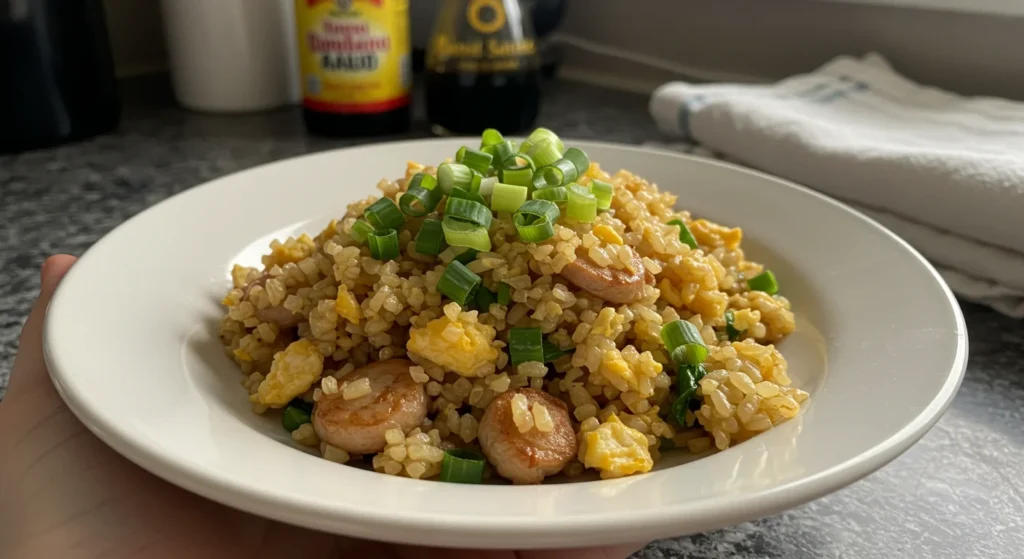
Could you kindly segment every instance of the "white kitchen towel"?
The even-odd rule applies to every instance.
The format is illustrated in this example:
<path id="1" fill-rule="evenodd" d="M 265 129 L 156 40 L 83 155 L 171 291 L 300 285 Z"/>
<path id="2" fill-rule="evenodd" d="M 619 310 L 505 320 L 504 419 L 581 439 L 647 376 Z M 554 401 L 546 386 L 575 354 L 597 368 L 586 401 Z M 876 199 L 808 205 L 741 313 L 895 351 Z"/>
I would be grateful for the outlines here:
<path id="1" fill-rule="evenodd" d="M 792 77 L 775 84 L 692 84 L 672 81 L 655 90 L 648 108 L 661 130 L 685 141 L 672 147 L 689 151 L 694 143 L 704 147 L 696 149 L 801 183 L 850 204 L 900 235 L 932 262 L 957 294 L 1015 317 L 1024 317 L 1024 103 L 992 98 L 964 97 L 914 83 L 895 72 L 883 58 L 871 53 L 863 58 L 839 57 L 811 73 Z"/>

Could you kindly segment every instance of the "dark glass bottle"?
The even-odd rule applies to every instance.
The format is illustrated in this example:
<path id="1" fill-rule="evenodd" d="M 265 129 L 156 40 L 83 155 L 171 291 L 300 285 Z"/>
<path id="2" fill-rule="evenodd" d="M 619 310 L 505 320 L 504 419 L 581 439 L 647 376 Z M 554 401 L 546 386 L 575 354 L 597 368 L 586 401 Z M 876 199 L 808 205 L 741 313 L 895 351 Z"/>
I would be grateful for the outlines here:
<path id="1" fill-rule="evenodd" d="M 303 80 L 303 114 L 307 129 L 313 134 L 329 136 L 363 136 L 402 133 L 410 127 L 411 71 L 408 0 L 295 0 L 300 60 Z"/>
<path id="2" fill-rule="evenodd" d="M 100 134 L 116 128 L 121 113 L 102 0 L 0 0 L 0 92 L 0 152 L 15 152 L 51 146 Z"/>
<path id="3" fill-rule="evenodd" d="M 540 101 L 540 76 L 535 37 L 529 18 L 524 17 L 519 3 L 515 0 L 444 0 L 427 52 L 426 67 L 427 112 L 432 132 L 439 134 L 478 134 L 487 128 L 495 128 L 506 134 L 522 133 L 532 127 L 538 114 Z"/>

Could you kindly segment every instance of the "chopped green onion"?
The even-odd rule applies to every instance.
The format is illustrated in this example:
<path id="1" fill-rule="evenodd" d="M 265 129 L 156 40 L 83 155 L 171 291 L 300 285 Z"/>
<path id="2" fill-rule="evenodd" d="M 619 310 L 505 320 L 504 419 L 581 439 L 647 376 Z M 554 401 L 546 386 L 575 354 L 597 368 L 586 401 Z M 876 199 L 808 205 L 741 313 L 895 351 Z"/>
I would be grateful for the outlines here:
<path id="1" fill-rule="evenodd" d="M 686 412 L 690 408 L 690 404 L 696 394 L 699 381 L 705 376 L 706 371 L 703 365 L 698 364 L 696 365 L 679 365 L 678 370 L 676 387 L 678 396 L 670 408 L 670 412 L 680 426 L 686 426 Z"/>
<path id="2" fill-rule="evenodd" d="M 489 177 L 484 177 L 481 181 L 478 193 L 481 196 L 491 196 L 493 192 L 494 185 L 498 183 L 498 177 L 494 176 L 487 176 Z"/>
<path id="3" fill-rule="evenodd" d="M 466 152 L 469 148 L 466 146 L 461 146 L 457 151 L 455 157 L 455 163 L 462 163 Z"/>
<path id="4" fill-rule="evenodd" d="M 399 202 L 401 210 L 407 215 L 414 217 L 421 217 L 433 211 L 437 206 L 443 196 L 443 194 L 440 189 L 429 190 L 420 186 L 410 186 L 407 192 L 402 195 Z"/>
<path id="5" fill-rule="evenodd" d="M 728 309 L 725 313 L 726 333 L 729 341 L 736 341 L 744 334 L 745 330 L 737 330 L 734 326 L 734 312 Z"/>
<path id="6" fill-rule="evenodd" d="M 372 258 L 382 261 L 388 261 L 397 258 L 399 255 L 398 233 L 393 229 L 375 231 L 368 236 L 368 242 Z"/>
<path id="7" fill-rule="evenodd" d="M 458 198 L 475 202 L 486 206 L 487 202 L 480 194 L 471 192 L 460 188 L 455 188 L 447 195 L 451 198 Z"/>
<path id="8" fill-rule="evenodd" d="M 589 157 L 587 155 L 584 151 L 575 147 L 566 149 L 563 155 L 563 159 L 566 160 L 571 161 L 575 168 L 578 176 L 582 176 L 588 171 L 590 163 Z"/>
<path id="9" fill-rule="evenodd" d="M 362 219 L 355 221 L 351 229 L 350 236 L 356 241 L 361 243 L 367 241 L 368 235 L 374 231 L 374 227 L 366 221 Z"/>
<path id="10" fill-rule="evenodd" d="M 485 313 L 489 312 L 490 305 L 496 301 L 496 295 L 488 289 L 481 287 L 476 294 L 476 305 L 481 313 Z"/>
<path id="11" fill-rule="evenodd" d="M 457 261 L 463 264 L 468 264 L 476 259 L 476 257 L 479 252 L 478 250 L 470 248 L 465 248 L 463 250 L 454 256 L 453 261 Z"/>
<path id="12" fill-rule="evenodd" d="M 475 201 L 454 197 L 448 197 L 444 212 L 446 219 L 451 218 L 479 225 L 485 228 L 489 228 L 492 222 L 493 215 L 490 209 L 485 205 Z"/>
<path id="13" fill-rule="evenodd" d="M 492 189 L 490 206 L 491 210 L 498 212 L 500 211 L 514 213 L 527 200 L 528 188 L 523 186 L 505 184 L 498 182 Z"/>
<path id="14" fill-rule="evenodd" d="M 482 482 L 484 468 L 486 463 L 483 455 L 475 451 L 468 449 L 454 448 L 445 451 L 439 479 L 444 482 L 471 484 L 478 484 Z"/>
<path id="15" fill-rule="evenodd" d="M 492 155 L 482 151 L 471 149 L 467 149 L 465 152 L 461 163 L 466 166 L 482 175 L 487 173 L 487 171 L 490 167 L 493 157 Z"/>
<path id="16" fill-rule="evenodd" d="M 498 304 L 503 305 L 508 305 L 510 301 L 510 286 L 505 283 L 499 283 L 498 287 L 497 296 L 497 300 Z"/>
<path id="17" fill-rule="evenodd" d="M 664 325 L 661 331 L 661 337 L 666 349 L 674 361 L 682 365 L 696 365 L 701 363 L 707 358 L 708 349 L 696 326 L 685 320 L 675 320 Z"/>
<path id="18" fill-rule="evenodd" d="M 597 201 L 598 210 L 606 210 L 610 209 L 611 201 L 613 194 L 613 186 L 609 183 L 604 181 L 593 179 L 590 184 L 592 193 L 593 193 Z"/>
<path id="19" fill-rule="evenodd" d="M 509 332 L 509 344 L 510 360 L 513 365 L 518 365 L 525 362 L 543 362 L 544 358 L 542 333 L 540 327 L 522 327 L 518 328 L 511 328 Z"/>
<path id="20" fill-rule="evenodd" d="M 489 128 L 482 133 L 481 144 L 481 148 L 496 145 L 501 143 L 505 140 L 501 134 L 497 129 Z"/>
<path id="21" fill-rule="evenodd" d="M 291 404 L 284 409 L 282 420 L 282 426 L 289 432 L 293 432 L 302 425 L 311 422 L 311 417 L 310 412 Z"/>
<path id="22" fill-rule="evenodd" d="M 460 163 L 442 163 L 437 170 L 437 179 L 440 186 L 445 194 L 450 193 L 453 188 L 461 188 L 470 192 L 474 175 L 472 170 L 467 166 Z"/>
<path id="23" fill-rule="evenodd" d="M 545 340 L 543 343 L 543 362 L 548 363 L 553 362 L 566 355 L 570 355 L 575 352 L 575 348 L 571 347 L 566 349 L 560 349 L 557 345 L 552 342 Z"/>
<path id="24" fill-rule="evenodd" d="M 436 287 L 438 291 L 461 306 L 465 306 L 475 293 L 481 282 L 480 277 L 471 271 L 461 262 L 453 261 L 447 267 L 438 282 Z"/>
<path id="25" fill-rule="evenodd" d="M 507 161 L 508 161 L 516 155 L 516 146 L 511 140 L 507 140 L 491 146 L 493 153 L 493 158 L 492 167 L 499 168 Z"/>
<path id="26" fill-rule="evenodd" d="M 503 183 L 520 186 L 530 186 L 533 182 L 534 171 L 528 167 L 522 167 L 524 168 L 508 169 L 503 169 L 499 171 L 499 180 Z"/>
<path id="27" fill-rule="evenodd" d="M 561 158 L 561 150 L 550 140 L 545 139 L 538 143 L 533 145 L 527 153 L 538 168 L 553 164 Z"/>
<path id="28" fill-rule="evenodd" d="M 776 278 L 771 270 L 765 269 L 762 273 L 748 280 L 748 285 L 751 290 L 757 291 L 761 291 L 770 295 L 773 295 L 777 293 L 779 287 Z"/>
<path id="29" fill-rule="evenodd" d="M 669 225 L 677 225 L 680 229 L 679 240 L 694 250 L 698 248 L 698 244 L 690 231 L 683 221 L 677 218 L 672 220 L 667 223 Z"/>
<path id="30" fill-rule="evenodd" d="M 483 175 L 474 170 L 472 174 L 469 186 L 468 191 L 474 193 L 478 193 L 483 179 Z"/>
<path id="31" fill-rule="evenodd" d="M 446 241 L 450 246 L 463 247 L 467 247 L 482 251 L 489 251 L 491 248 L 491 242 L 486 228 L 481 226 L 456 219 L 445 217 L 442 222 L 442 227 Z"/>
<path id="32" fill-rule="evenodd" d="M 392 200 L 385 198 L 380 198 L 365 209 L 364 215 L 369 223 L 377 230 L 395 229 L 399 229 L 404 225 L 405 219 L 401 211 Z"/>
<path id="33" fill-rule="evenodd" d="M 424 173 L 416 173 L 408 182 L 407 186 L 411 188 L 416 186 L 424 188 L 428 190 L 433 190 L 438 186 L 437 180 L 434 176 Z"/>
<path id="34" fill-rule="evenodd" d="M 576 169 L 570 161 L 562 159 L 550 165 L 538 168 L 535 172 L 532 180 L 534 188 L 544 188 L 550 186 L 564 186 L 574 181 L 577 177 Z"/>
<path id="35" fill-rule="evenodd" d="M 565 187 L 559 186 L 549 186 L 549 187 L 537 189 L 533 191 L 532 198 L 538 200 L 545 200 L 557 203 L 564 203 L 568 201 L 569 197 L 568 191 Z"/>
<path id="36" fill-rule="evenodd" d="M 560 215 L 557 205 L 547 200 L 529 200 L 522 205 L 512 218 L 520 239 L 527 242 L 539 242 L 551 238 L 554 234 L 554 223 Z"/>
<path id="37" fill-rule="evenodd" d="M 543 141 L 551 141 L 560 153 L 565 150 L 564 144 L 558 136 L 551 130 L 542 127 L 536 129 L 529 135 L 527 139 L 520 147 L 520 152 L 528 152 L 531 147 Z"/>
<path id="38" fill-rule="evenodd" d="M 576 184 L 568 186 L 568 201 L 566 209 L 566 213 L 567 217 L 582 223 L 591 223 L 596 219 L 597 213 L 597 201 L 588 188 Z"/>
<path id="39" fill-rule="evenodd" d="M 291 406 L 296 407 L 306 412 L 311 414 L 314 408 L 314 402 L 308 402 L 304 400 L 300 397 L 296 397 L 287 405 Z"/>
<path id="40" fill-rule="evenodd" d="M 415 240 L 415 251 L 420 254 L 437 256 L 442 250 L 444 243 L 444 237 L 441 220 L 429 218 L 424 220 L 418 233 Z"/>

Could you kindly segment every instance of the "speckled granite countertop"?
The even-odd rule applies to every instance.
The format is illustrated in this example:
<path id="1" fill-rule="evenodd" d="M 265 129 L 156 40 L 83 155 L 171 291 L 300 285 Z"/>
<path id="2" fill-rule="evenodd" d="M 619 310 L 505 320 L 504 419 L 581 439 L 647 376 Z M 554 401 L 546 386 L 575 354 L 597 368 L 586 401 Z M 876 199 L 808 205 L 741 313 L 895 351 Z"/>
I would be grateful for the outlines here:
<path id="1" fill-rule="evenodd" d="M 964 304 L 972 351 L 966 378 L 949 411 L 922 441 L 887 467 L 848 488 L 784 514 L 706 534 L 654 542 L 635 558 L 795 558 L 842 557 L 867 558 L 1024 558 L 1024 322 L 1010 320 L 984 308 Z M 2 394 L 17 345 L 17 335 L 38 288 L 38 268 L 46 255 L 63 252 L 77 255 L 125 219 L 170 195 L 219 176 L 276 159 L 357 143 L 306 137 L 297 111 L 291 109 L 249 116 L 216 116 L 191 113 L 176 109 L 161 84 L 151 81 L 126 83 L 124 120 L 120 132 L 83 143 L 14 156 L 0 156 L 0 266 L 5 278 L 0 284 L 0 390 Z M 549 86 L 540 120 L 566 136 L 635 143 L 659 137 L 646 112 L 646 98 L 559 82 Z"/>

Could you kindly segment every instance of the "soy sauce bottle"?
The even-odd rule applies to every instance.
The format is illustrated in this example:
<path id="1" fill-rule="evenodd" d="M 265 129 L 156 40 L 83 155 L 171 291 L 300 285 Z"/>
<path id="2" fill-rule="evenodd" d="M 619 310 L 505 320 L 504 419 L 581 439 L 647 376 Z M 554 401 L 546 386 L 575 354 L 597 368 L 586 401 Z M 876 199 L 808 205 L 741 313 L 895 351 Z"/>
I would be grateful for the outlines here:
<path id="1" fill-rule="evenodd" d="M 426 70 L 427 112 L 432 132 L 439 135 L 454 134 L 476 135 L 488 128 L 495 128 L 506 134 L 520 133 L 532 128 L 538 113 L 540 101 L 539 79 L 540 75 L 535 36 L 529 18 L 525 17 L 517 0 L 444 0 L 426 54 Z"/>

